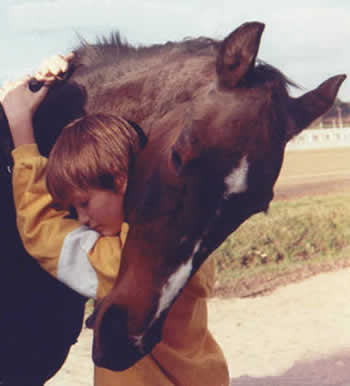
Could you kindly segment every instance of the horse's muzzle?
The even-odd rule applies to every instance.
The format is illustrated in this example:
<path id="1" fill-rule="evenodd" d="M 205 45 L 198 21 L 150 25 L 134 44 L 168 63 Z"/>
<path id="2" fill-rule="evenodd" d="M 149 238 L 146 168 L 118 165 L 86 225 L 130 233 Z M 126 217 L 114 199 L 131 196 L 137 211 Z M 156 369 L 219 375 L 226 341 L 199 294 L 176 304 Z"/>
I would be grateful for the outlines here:
<path id="1" fill-rule="evenodd" d="M 94 325 L 95 334 L 94 335 L 93 352 L 92 354 L 95 365 L 114 371 L 122 371 L 128 369 L 145 356 L 151 352 L 154 347 L 160 340 L 160 334 L 153 329 L 147 335 L 129 336 L 128 330 L 127 319 L 128 312 L 124 309 L 119 309 L 116 305 L 111 305 L 102 316 L 101 322 Z"/>

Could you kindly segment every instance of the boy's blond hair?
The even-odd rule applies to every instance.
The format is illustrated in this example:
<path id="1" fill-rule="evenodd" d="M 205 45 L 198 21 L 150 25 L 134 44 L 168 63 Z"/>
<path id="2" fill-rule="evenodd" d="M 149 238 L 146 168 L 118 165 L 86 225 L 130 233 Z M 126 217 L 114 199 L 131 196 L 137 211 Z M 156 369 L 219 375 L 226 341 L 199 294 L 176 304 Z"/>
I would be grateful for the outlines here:
<path id="1" fill-rule="evenodd" d="M 127 180 L 130 166 L 134 160 L 135 155 L 141 148 L 138 134 L 128 121 L 116 116 L 99 113 L 80 118 L 67 125 L 62 131 L 49 156 L 47 167 L 47 186 L 56 206 L 63 209 L 68 209 L 73 191 L 77 190 L 85 190 L 89 188 L 113 190 L 117 191 L 124 185 Z"/>

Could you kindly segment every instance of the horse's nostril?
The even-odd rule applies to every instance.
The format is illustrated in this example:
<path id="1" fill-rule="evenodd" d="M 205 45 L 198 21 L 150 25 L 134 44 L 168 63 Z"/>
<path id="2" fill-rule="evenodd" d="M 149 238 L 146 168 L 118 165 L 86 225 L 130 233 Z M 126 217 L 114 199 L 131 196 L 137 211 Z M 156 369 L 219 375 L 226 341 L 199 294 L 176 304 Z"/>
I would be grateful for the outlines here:
<path id="1" fill-rule="evenodd" d="M 98 313 L 102 304 L 102 301 L 98 301 L 95 306 L 94 310 L 90 316 L 86 319 L 85 324 L 87 328 L 93 329 L 95 325 L 97 318 Z"/>
<path id="2" fill-rule="evenodd" d="M 96 365 L 107 368 L 114 371 L 122 371 L 132 366 L 145 355 L 135 347 L 134 342 L 130 341 L 128 333 L 127 317 L 128 315 L 127 310 L 113 305 L 106 310 L 98 327 L 98 335 L 96 333 L 93 348 L 93 359 Z"/>
<path id="3" fill-rule="evenodd" d="M 99 329 L 100 342 L 106 352 L 113 351 L 114 346 L 127 341 L 128 332 L 127 327 L 127 312 L 120 309 L 115 306 L 110 306 L 106 311 L 103 316 Z"/>

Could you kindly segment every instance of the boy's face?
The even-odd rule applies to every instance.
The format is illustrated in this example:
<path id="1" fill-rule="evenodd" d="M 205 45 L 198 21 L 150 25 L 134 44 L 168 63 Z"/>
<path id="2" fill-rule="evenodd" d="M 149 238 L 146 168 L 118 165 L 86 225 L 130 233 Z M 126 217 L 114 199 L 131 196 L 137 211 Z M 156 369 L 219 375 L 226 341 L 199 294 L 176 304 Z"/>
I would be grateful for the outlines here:
<path id="1" fill-rule="evenodd" d="M 78 221 L 83 225 L 85 225 L 103 235 L 104 236 L 112 236 L 116 235 L 120 232 L 122 224 L 124 220 L 123 202 L 124 198 L 124 189 L 120 192 L 115 192 L 110 190 L 100 189 L 89 189 L 85 191 L 79 190 L 73 192 L 72 205 L 76 211 L 78 217 Z"/>

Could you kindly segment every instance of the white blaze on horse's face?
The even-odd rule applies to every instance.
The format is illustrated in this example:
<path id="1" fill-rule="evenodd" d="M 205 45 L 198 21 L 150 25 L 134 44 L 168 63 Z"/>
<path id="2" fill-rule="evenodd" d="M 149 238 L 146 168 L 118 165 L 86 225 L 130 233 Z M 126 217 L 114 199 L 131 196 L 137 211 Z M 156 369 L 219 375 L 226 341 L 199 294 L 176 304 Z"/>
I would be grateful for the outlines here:
<path id="1" fill-rule="evenodd" d="M 167 310 L 172 303 L 175 298 L 183 288 L 187 282 L 192 272 L 193 266 L 193 259 L 199 250 L 203 240 L 199 240 L 195 245 L 192 254 L 188 260 L 182 264 L 180 266 L 168 279 L 162 288 L 157 310 L 153 319 L 151 325 L 161 316 L 163 312 Z"/>
<path id="2" fill-rule="evenodd" d="M 179 292 L 184 286 L 191 274 L 193 266 L 193 257 L 199 249 L 199 243 L 197 243 L 193 254 L 189 260 L 181 265 L 169 278 L 163 287 L 161 291 L 161 295 L 159 301 L 158 308 L 153 320 L 154 321 L 158 319 L 164 311 L 168 309 L 172 302 Z"/>
<path id="3" fill-rule="evenodd" d="M 193 259 L 200 250 L 200 248 L 203 240 L 199 240 L 195 245 L 192 254 L 188 260 L 182 264 L 180 266 L 169 278 L 163 287 L 161 291 L 161 295 L 159 301 L 158 308 L 152 322 L 152 324 L 160 317 L 163 312 L 167 310 L 172 303 L 175 298 L 184 287 L 188 280 L 192 272 L 193 266 Z"/>
<path id="4" fill-rule="evenodd" d="M 247 154 L 241 160 L 238 166 L 233 168 L 230 174 L 226 176 L 225 180 L 226 191 L 225 189 L 224 198 L 228 199 L 231 194 L 237 193 L 241 193 L 245 192 L 248 188 L 248 175 L 249 165 L 247 159 Z"/>

